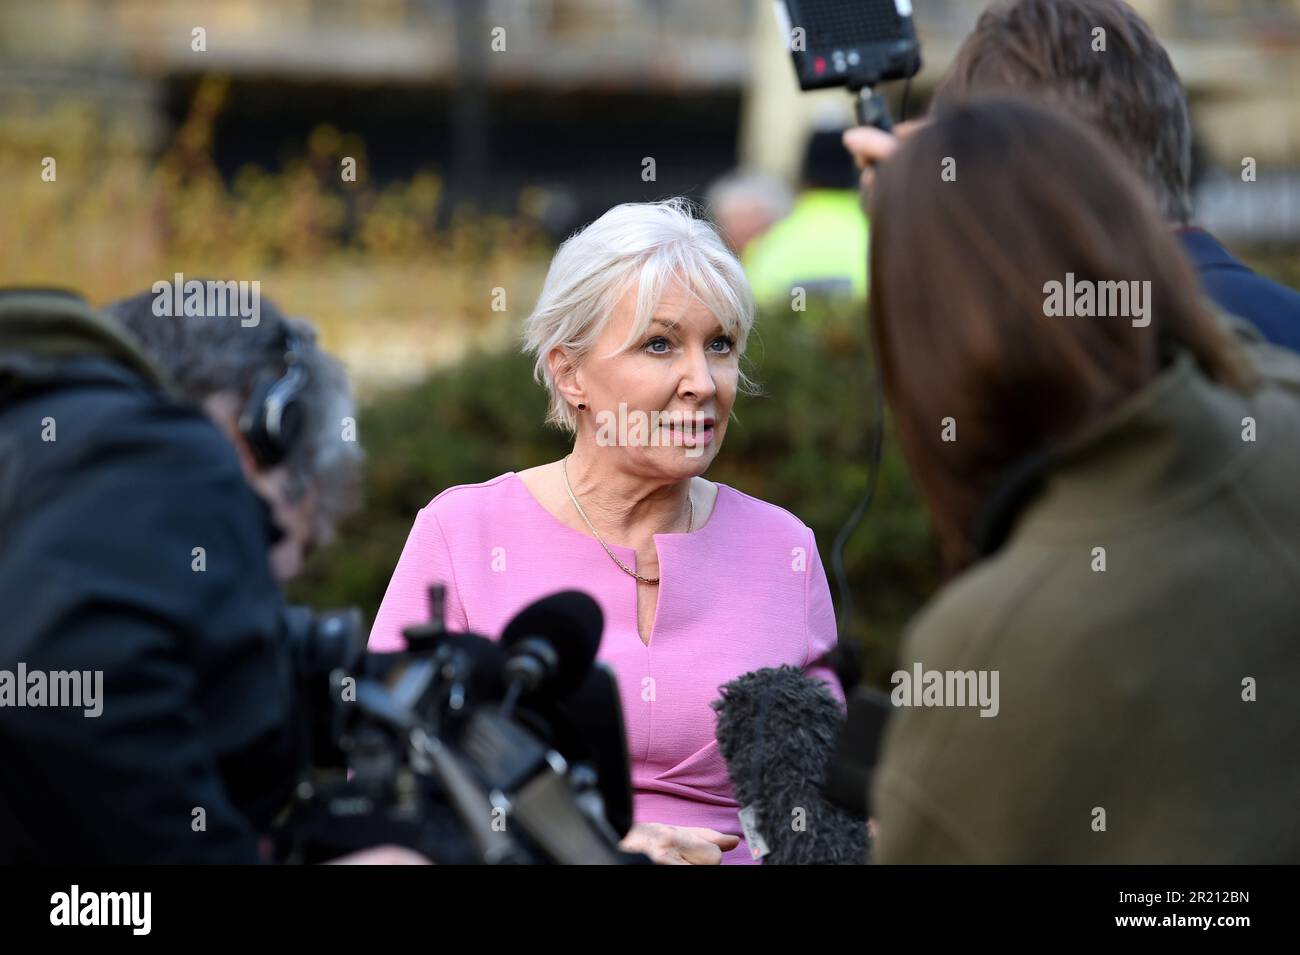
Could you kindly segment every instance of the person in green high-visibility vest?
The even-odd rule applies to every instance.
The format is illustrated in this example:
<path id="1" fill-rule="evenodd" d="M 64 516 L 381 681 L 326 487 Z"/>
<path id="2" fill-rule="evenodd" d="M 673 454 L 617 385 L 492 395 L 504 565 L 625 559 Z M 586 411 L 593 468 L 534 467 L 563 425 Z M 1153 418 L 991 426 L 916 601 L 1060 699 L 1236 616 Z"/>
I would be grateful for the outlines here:
<path id="1" fill-rule="evenodd" d="M 813 299 L 857 303 L 866 299 L 868 228 L 857 190 L 857 173 L 844 151 L 839 131 L 819 131 L 812 133 L 805 153 L 801 190 L 789 215 L 747 246 L 741 259 L 760 309 L 801 309 L 801 305 Z"/>

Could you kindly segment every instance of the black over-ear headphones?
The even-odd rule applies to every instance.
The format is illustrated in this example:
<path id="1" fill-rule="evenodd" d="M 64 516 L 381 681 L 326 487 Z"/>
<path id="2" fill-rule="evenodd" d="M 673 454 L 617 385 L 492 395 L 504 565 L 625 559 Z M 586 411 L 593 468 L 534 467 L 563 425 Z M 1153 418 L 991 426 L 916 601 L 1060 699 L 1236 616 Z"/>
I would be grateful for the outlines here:
<path id="1" fill-rule="evenodd" d="M 282 462 L 301 435 L 304 424 L 304 413 L 301 396 L 308 379 L 304 361 L 304 343 L 286 322 L 284 334 L 283 373 L 267 372 L 259 377 L 240 415 L 239 427 L 259 467 L 270 468 Z"/>

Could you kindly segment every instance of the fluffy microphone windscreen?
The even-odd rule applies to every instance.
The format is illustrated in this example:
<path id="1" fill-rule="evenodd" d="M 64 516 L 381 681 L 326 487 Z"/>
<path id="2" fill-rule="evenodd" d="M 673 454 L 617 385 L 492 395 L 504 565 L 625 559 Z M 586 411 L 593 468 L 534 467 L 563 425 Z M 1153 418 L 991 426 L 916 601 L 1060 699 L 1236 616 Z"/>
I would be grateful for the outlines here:
<path id="1" fill-rule="evenodd" d="M 838 738 L 843 717 L 838 703 L 821 684 L 795 667 L 786 666 L 750 672 L 720 687 L 721 698 L 712 704 L 718 714 L 717 736 L 738 803 L 754 810 L 758 830 L 769 849 L 763 864 L 866 864 L 869 848 L 866 819 L 829 803 L 822 792 L 823 781 Z"/>

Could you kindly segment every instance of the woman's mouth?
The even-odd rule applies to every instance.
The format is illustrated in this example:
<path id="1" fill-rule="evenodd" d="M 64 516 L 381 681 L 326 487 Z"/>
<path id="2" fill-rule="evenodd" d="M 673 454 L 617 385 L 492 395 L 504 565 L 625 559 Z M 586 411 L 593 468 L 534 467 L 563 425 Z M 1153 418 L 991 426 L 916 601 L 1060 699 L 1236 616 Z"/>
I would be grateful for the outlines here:
<path id="1" fill-rule="evenodd" d="M 698 418 L 692 420 L 676 421 L 665 424 L 664 428 L 672 438 L 672 443 L 676 446 L 694 447 L 710 444 L 714 438 L 714 418 Z"/>

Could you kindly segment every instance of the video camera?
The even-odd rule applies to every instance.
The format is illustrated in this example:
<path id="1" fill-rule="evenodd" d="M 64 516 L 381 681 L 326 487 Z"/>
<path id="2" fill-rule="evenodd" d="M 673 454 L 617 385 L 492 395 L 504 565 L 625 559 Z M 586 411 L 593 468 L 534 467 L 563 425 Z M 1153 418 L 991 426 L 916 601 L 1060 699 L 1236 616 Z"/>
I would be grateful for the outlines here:
<path id="1" fill-rule="evenodd" d="M 618 842 L 632 822 L 631 789 L 620 699 L 612 671 L 595 661 L 603 626 L 602 612 L 590 597 L 575 591 L 560 592 L 528 606 L 507 625 L 499 641 L 445 629 L 442 585 L 430 587 L 430 621 L 405 630 L 407 650 L 388 654 L 367 653 L 359 612 L 319 615 L 294 607 L 288 619 L 288 640 L 299 685 L 303 754 L 293 800 L 275 830 L 275 855 L 281 862 L 314 863 L 383 843 L 406 846 L 441 864 L 571 864 L 648 863 L 646 856 L 620 852 Z"/>

